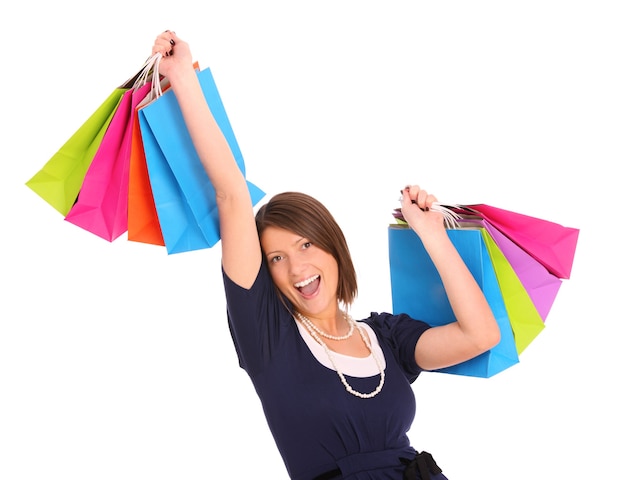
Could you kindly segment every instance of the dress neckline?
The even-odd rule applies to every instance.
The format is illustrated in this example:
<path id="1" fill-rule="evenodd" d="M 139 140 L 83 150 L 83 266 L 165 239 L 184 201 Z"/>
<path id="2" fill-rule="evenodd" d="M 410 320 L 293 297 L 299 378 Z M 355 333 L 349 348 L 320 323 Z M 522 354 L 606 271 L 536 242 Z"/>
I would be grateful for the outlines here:
<path id="1" fill-rule="evenodd" d="M 381 374 L 371 354 L 365 357 L 355 357 L 335 352 L 333 352 L 335 360 L 339 369 L 345 374 L 354 377 L 366 378 Z M 302 338 L 317 361 L 331 370 L 335 370 L 324 349 L 298 321 L 294 319 L 294 321 Z M 384 369 L 386 366 L 385 358 L 375 333 L 371 327 L 364 322 L 358 322 L 358 325 L 365 330 L 369 337 L 372 344 L 372 348 L 382 363 Z"/>

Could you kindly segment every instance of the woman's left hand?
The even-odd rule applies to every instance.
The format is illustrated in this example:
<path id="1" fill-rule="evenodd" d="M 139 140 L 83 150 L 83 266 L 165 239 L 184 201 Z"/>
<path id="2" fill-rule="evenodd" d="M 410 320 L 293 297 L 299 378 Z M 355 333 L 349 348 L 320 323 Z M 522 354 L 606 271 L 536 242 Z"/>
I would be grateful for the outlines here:
<path id="1" fill-rule="evenodd" d="M 405 186 L 402 191 L 401 210 L 404 218 L 412 229 L 422 238 L 426 235 L 433 233 L 438 234 L 445 231 L 445 227 L 442 214 L 431 209 L 433 203 L 437 202 L 437 198 L 417 185 Z"/>

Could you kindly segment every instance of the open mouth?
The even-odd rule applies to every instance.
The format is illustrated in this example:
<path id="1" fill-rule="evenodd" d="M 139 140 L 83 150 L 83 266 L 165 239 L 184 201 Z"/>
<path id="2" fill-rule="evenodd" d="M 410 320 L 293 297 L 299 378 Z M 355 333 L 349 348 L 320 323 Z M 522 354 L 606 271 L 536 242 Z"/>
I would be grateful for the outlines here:
<path id="1" fill-rule="evenodd" d="M 320 279 L 320 275 L 316 275 L 293 285 L 304 295 L 310 295 L 314 293 L 317 289 L 319 285 Z"/>

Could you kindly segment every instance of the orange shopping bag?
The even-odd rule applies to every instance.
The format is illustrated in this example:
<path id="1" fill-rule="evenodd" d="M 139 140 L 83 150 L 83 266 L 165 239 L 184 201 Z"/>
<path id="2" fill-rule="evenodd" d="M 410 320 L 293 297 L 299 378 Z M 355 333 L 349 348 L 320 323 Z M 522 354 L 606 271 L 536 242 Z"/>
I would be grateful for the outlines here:
<path id="1" fill-rule="evenodd" d="M 143 243 L 165 246 L 158 218 L 149 178 L 139 123 L 139 119 L 135 112 L 133 120 L 130 158 L 128 199 L 128 240 Z"/>

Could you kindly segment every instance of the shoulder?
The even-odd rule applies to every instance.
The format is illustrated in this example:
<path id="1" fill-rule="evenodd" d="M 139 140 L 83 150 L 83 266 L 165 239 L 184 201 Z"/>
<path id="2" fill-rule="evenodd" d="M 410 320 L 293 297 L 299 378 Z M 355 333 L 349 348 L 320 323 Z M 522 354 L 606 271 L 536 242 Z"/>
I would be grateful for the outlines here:
<path id="1" fill-rule="evenodd" d="M 378 333 L 387 337 L 393 337 L 397 335 L 410 335 L 413 333 L 419 335 L 431 327 L 430 325 L 423 321 L 414 319 L 408 315 L 404 314 L 398 314 L 371 312 L 369 317 L 362 320 L 369 325 Z"/>
<path id="2" fill-rule="evenodd" d="M 273 318 L 278 319 L 284 316 L 290 316 L 284 302 L 281 301 L 278 291 L 275 287 L 270 274 L 264 262 L 262 262 L 256 277 L 252 285 L 248 288 L 243 287 L 234 282 L 222 269 L 222 273 L 224 282 L 224 288 L 228 312 L 231 319 L 243 319 L 244 322 L 249 323 L 249 318 L 263 318 L 268 319 Z"/>
<path id="3" fill-rule="evenodd" d="M 404 371 L 409 381 L 415 380 L 421 371 L 415 360 L 415 348 L 418 340 L 423 333 L 432 327 L 423 321 L 414 319 L 405 314 L 396 314 L 372 312 L 368 318 L 362 320 L 374 330 L 380 342 L 388 347 L 396 361 Z"/>
<path id="4" fill-rule="evenodd" d="M 269 271 L 265 262 L 261 262 L 255 279 L 252 285 L 248 288 L 243 287 L 231 279 L 222 266 L 222 273 L 224 288 L 227 298 L 234 297 L 238 298 L 254 296 L 269 289 L 273 289 L 273 283 Z"/>

